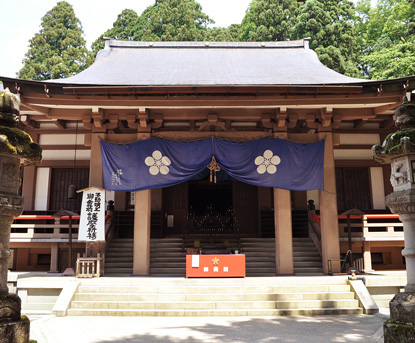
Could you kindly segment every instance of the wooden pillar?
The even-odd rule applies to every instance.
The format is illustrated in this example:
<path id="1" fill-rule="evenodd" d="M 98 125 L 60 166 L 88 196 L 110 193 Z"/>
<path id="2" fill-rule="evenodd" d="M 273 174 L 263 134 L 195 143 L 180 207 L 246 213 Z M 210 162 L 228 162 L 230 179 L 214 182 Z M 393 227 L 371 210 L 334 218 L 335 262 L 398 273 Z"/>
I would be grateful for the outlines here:
<path id="1" fill-rule="evenodd" d="M 364 267 L 364 272 L 373 272 L 372 266 L 371 255 L 371 249 L 370 242 L 368 241 L 364 241 L 363 243 L 364 253 L 363 251 Z"/>
<path id="2" fill-rule="evenodd" d="M 36 173 L 37 167 L 33 166 L 25 166 L 23 171 L 22 188 L 22 196 L 24 199 L 24 211 L 34 210 L 35 206 L 36 182 Z M 32 140 L 37 143 L 39 142 L 39 134 L 31 134 Z"/>
<path id="3" fill-rule="evenodd" d="M 52 242 L 51 245 L 51 256 L 50 265 L 50 269 L 49 273 L 57 273 L 59 272 L 58 267 L 58 243 L 56 242 Z"/>
<path id="4" fill-rule="evenodd" d="M 22 195 L 24 199 L 24 211 L 34 210 L 34 203 L 36 188 L 35 190 L 36 180 L 36 167 L 34 166 L 28 166 L 24 167 L 22 187 Z"/>
<path id="5" fill-rule="evenodd" d="M 134 239 L 133 262 L 133 275 L 149 275 L 150 269 L 150 228 L 151 206 L 151 189 L 139 191 L 135 191 L 135 203 L 134 226 Z"/>
<path id="6" fill-rule="evenodd" d="M 135 192 L 134 219 L 134 238 L 133 261 L 133 275 L 136 276 L 150 275 L 150 238 L 151 216 L 151 189 L 146 190 L 138 191 Z M 146 133 L 139 133 L 137 136 L 138 139 L 145 139 L 150 137 L 150 134 Z"/>
<path id="7" fill-rule="evenodd" d="M 275 188 L 273 189 L 274 203 L 274 212 L 275 234 L 276 273 L 278 275 L 290 275 L 294 274 L 293 261 L 292 224 L 291 194 L 289 190 Z M 274 132 L 274 138 L 287 139 L 288 137 L 286 126 L 279 131 Z"/>
<path id="8" fill-rule="evenodd" d="M 321 229 L 322 260 L 324 273 L 328 274 L 328 260 L 333 260 L 332 269 L 333 272 L 340 272 L 340 261 L 334 261 L 339 260 L 340 256 L 339 231 L 338 226 L 338 221 L 337 198 L 336 189 L 335 168 L 333 148 L 333 136 L 331 132 L 323 132 L 318 134 L 319 140 L 325 139 L 324 166 L 324 191 L 319 191 L 320 201 Z"/>
<path id="9" fill-rule="evenodd" d="M 294 274 L 293 261 L 292 225 L 291 206 L 291 195 L 289 190 L 274 188 L 274 204 L 275 238 L 276 268 L 276 275 L 290 275 Z"/>
<path id="10" fill-rule="evenodd" d="M 92 133 L 91 142 L 91 154 L 90 163 L 89 186 L 91 187 L 95 186 L 95 187 L 103 188 L 103 180 L 102 161 L 100 143 L 100 138 L 105 140 L 106 134 L 104 133 Z"/>

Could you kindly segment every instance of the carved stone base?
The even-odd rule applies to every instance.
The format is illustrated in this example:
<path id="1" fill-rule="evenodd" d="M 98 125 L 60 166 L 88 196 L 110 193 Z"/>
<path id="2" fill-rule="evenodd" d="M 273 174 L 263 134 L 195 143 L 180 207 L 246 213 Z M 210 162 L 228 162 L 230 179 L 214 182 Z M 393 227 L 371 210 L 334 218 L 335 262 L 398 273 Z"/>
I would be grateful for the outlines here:
<path id="1" fill-rule="evenodd" d="M 28 343 L 30 340 L 30 322 L 27 317 L 23 317 L 23 318 L 17 321 L 6 323 L 0 323 L 0 343 Z"/>
<path id="2" fill-rule="evenodd" d="M 389 320 L 384 323 L 384 343 L 411 343 L 415 342 L 415 325 L 409 325 L 394 323 Z"/>
<path id="3" fill-rule="evenodd" d="M 390 303 L 390 310 L 391 318 L 384 323 L 384 342 L 389 343 L 402 342 L 400 343 L 415 342 L 415 293 L 402 292 L 396 294 Z"/>
<path id="4" fill-rule="evenodd" d="M 415 293 L 401 292 L 396 294 L 389 304 L 390 309 L 390 313 L 391 321 L 395 323 L 406 324 L 411 325 L 415 325 Z"/>
<path id="5" fill-rule="evenodd" d="M 17 294 L 0 294 L 0 323 L 17 321 L 20 320 L 21 312 L 21 300 Z"/>

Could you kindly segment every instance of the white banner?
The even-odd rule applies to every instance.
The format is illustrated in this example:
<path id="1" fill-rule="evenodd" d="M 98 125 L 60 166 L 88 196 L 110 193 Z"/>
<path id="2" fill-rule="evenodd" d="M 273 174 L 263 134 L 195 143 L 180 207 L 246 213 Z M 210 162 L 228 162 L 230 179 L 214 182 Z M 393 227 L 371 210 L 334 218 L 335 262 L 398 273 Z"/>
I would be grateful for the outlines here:
<path id="1" fill-rule="evenodd" d="M 81 212 L 79 230 L 78 237 L 78 241 L 89 241 L 87 242 L 105 241 L 105 192 L 106 191 L 92 188 L 83 191 L 82 207 Z"/>

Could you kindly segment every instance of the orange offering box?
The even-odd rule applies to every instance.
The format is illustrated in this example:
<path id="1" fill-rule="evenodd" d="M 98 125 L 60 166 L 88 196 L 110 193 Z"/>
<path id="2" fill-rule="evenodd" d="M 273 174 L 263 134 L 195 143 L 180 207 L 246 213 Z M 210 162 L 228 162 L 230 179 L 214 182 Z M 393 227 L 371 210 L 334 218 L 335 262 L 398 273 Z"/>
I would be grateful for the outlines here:
<path id="1" fill-rule="evenodd" d="M 233 255 L 235 254 L 229 254 L 225 255 L 186 255 L 186 277 L 246 277 L 246 270 L 245 255 L 241 254 Z"/>

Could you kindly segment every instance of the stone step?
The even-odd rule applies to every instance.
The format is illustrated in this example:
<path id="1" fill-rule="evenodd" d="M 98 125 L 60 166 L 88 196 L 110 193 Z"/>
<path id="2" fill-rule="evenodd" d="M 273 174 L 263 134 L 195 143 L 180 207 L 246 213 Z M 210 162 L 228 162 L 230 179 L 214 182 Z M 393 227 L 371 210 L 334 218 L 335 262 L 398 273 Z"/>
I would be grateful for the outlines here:
<path id="1" fill-rule="evenodd" d="M 358 307 L 358 300 L 318 300 L 296 301 L 215 301 L 129 301 L 71 301 L 71 309 L 123 309 L 127 310 L 132 309 L 192 309 L 252 309 L 287 309 L 310 308 L 354 308 Z"/>
<path id="2" fill-rule="evenodd" d="M 294 261 L 294 268 L 322 268 L 322 262 L 320 261 Z"/>
<path id="3" fill-rule="evenodd" d="M 305 267 L 303 268 L 298 268 L 294 267 L 294 272 L 295 274 L 300 273 L 304 274 L 311 273 L 316 274 L 317 272 L 317 276 L 320 272 L 322 276 L 323 274 L 323 269 L 321 268 L 314 268 L 310 267 L 310 268 Z"/>
<path id="4" fill-rule="evenodd" d="M 105 275 L 108 274 L 126 274 L 130 275 L 133 273 L 133 269 L 131 268 L 117 267 L 119 268 L 109 268 L 105 267 Z"/>
<path id="5" fill-rule="evenodd" d="M 306 260 L 311 262 L 314 261 L 320 261 L 318 262 L 322 263 L 322 259 L 321 256 L 317 255 L 319 256 L 306 257 L 308 258 Z M 303 256 L 295 256 L 297 257 L 293 257 L 293 261 L 296 262 L 301 262 L 305 260 Z"/>
<path id="6" fill-rule="evenodd" d="M 318 251 L 313 252 L 305 251 L 298 251 L 300 252 L 294 251 L 293 253 L 293 257 L 302 257 L 306 258 L 313 257 L 320 257 L 321 259 L 320 253 L 319 255 Z"/>
<path id="7" fill-rule="evenodd" d="M 325 300 L 346 300 L 354 299 L 354 294 L 351 292 L 332 292 L 328 293 L 313 292 L 309 293 L 205 293 L 183 294 L 176 294 L 166 293 L 167 294 L 152 293 L 76 293 L 74 300 L 77 301 L 177 301 L 249 301 L 292 301 Z"/>
<path id="8" fill-rule="evenodd" d="M 38 302 L 34 303 L 26 303 L 22 304 L 22 310 L 29 311 L 35 310 L 38 311 L 51 311 L 55 303 L 45 303 Z"/>
<path id="9" fill-rule="evenodd" d="M 150 294 L 154 293 L 161 294 L 189 294 L 212 293 L 216 294 L 231 293 L 273 293 L 277 294 L 286 293 L 292 294 L 307 293 L 323 293 L 334 292 L 341 293 L 350 292 L 350 286 L 346 285 L 310 285 L 306 284 L 302 285 L 270 286 L 232 286 L 215 284 L 209 285 L 197 285 L 191 286 L 175 285 L 169 284 L 173 282 L 161 283 L 165 286 L 149 286 L 101 285 L 83 285 L 79 286 L 78 291 L 79 294 L 86 293 L 91 293 L 95 294 L 100 293 L 125 294 L 138 294 L 136 293 Z M 188 279 L 185 281 L 198 281 L 202 279 Z"/>
<path id="10" fill-rule="evenodd" d="M 329 315 L 352 314 L 363 314 L 363 309 L 358 307 L 353 308 L 327 308 L 281 309 L 229 309 L 189 310 L 180 309 L 178 310 L 157 310 L 151 309 L 127 310 L 123 309 L 119 310 L 113 309 L 68 309 L 68 316 L 167 316 L 184 317 L 207 316 L 269 316 L 292 315 L 310 316 L 315 315 Z"/>
<path id="11" fill-rule="evenodd" d="M 133 268 L 133 262 L 106 262 L 105 266 L 105 270 L 109 269 L 120 268 Z"/>

